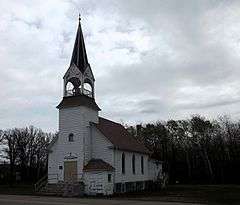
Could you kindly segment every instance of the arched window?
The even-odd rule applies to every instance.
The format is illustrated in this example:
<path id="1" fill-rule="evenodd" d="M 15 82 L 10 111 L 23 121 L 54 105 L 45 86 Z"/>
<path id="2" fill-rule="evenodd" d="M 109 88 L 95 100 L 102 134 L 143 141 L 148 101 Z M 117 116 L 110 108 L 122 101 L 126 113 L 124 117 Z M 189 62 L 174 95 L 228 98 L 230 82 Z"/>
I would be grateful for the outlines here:
<path id="1" fill-rule="evenodd" d="M 85 95 L 90 96 L 88 97 L 93 97 L 93 90 L 92 85 L 88 82 L 84 82 L 84 86 L 83 84 L 84 88 L 84 91 L 83 91 Z"/>
<path id="2" fill-rule="evenodd" d="M 122 174 L 125 174 L 125 155 L 126 154 L 122 153 Z"/>
<path id="3" fill-rule="evenodd" d="M 69 142 L 73 142 L 74 141 L 74 137 L 73 133 L 70 133 L 68 136 L 68 140 Z"/>
<path id="4" fill-rule="evenodd" d="M 66 95 L 68 96 L 72 96 L 73 95 L 74 87 L 72 83 L 70 82 L 68 82 L 66 86 Z"/>
<path id="5" fill-rule="evenodd" d="M 141 173 L 144 174 L 144 159 L 142 155 L 141 158 Z"/>
<path id="6" fill-rule="evenodd" d="M 79 79 L 75 77 L 73 77 L 69 79 L 66 85 L 65 90 L 65 95 L 68 96 L 72 96 L 79 95 L 81 92 L 81 83 Z"/>
<path id="7" fill-rule="evenodd" d="M 135 173 L 135 155 L 133 153 L 132 160 L 132 171 L 134 175 Z"/>

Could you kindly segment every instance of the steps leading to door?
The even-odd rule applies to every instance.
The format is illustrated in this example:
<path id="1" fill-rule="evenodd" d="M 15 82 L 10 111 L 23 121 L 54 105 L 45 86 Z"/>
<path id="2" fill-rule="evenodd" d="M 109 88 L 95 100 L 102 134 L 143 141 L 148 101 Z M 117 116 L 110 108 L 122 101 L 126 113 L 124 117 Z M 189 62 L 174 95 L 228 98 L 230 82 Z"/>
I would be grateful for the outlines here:
<path id="1" fill-rule="evenodd" d="M 83 182 L 67 183 L 61 182 L 59 182 L 55 184 L 49 184 L 49 183 L 38 192 L 38 194 L 43 195 L 61 196 L 71 197 L 76 196 L 81 196 L 84 194 L 84 190 L 85 186 Z"/>

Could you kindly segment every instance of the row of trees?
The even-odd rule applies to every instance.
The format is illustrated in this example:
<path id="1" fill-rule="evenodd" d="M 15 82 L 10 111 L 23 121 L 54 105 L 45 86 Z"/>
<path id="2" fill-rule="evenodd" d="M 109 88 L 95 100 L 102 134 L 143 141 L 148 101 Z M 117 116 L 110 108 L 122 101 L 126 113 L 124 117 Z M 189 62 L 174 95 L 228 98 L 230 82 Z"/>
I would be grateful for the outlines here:
<path id="1" fill-rule="evenodd" d="M 147 146 L 153 153 L 153 157 L 163 161 L 163 171 L 169 173 L 169 177 L 170 183 L 240 183 L 240 122 L 235 122 L 231 120 L 226 116 L 222 117 L 217 120 L 209 120 L 197 115 L 196 115 L 187 120 L 173 120 L 157 122 L 152 124 L 147 124 L 143 126 L 137 126 L 137 130 L 133 127 L 128 127 L 129 131 Z"/>
<path id="2" fill-rule="evenodd" d="M 137 128 L 133 127 L 128 127 L 129 132 L 148 147 L 153 152 L 151 156 L 163 161 L 163 171 L 169 173 L 170 183 L 240 183 L 240 122 L 231 121 L 228 117 L 223 117 L 216 120 L 209 120 L 203 117 L 197 115 L 185 120 L 178 120 L 160 121 L 155 123 L 143 125 L 138 125 Z M 13 182 L 16 178 L 16 171 L 20 173 L 21 180 L 25 182 L 34 182 L 47 172 L 47 148 L 54 135 L 44 132 L 40 129 L 31 126 L 24 128 L 16 128 L 3 131 L 0 131 L 0 159 L 5 159 L 9 165 L 9 171 L 8 182 Z"/>
<path id="3" fill-rule="evenodd" d="M 53 136 L 52 134 L 46 133 L 40 129 L 30 126 L 31 127 L 9 129 L 4 131 L 0 131 L 0 159 L 6 160 L 8 165 L 8 176 L 5 176 L 5 180 L 7 177 L 7 181 L 13 183 L 16 179 L 16 173 L 19 173 L 19 177 L 24 182 L 33 182 L 40 178 L 44 174 L 46 173 L 47 165 L 47 148 L 49 143 Z"/>

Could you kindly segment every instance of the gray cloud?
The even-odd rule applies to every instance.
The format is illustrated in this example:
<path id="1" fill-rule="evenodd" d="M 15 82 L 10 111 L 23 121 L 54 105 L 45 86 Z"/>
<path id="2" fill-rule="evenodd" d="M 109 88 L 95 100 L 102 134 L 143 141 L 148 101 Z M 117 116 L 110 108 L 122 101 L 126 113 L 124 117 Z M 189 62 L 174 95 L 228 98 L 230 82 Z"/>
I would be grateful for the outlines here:
<path id="1" fill-rule="evenodd" d="M 129 0 L 115 1 L 105 0 L 100 3 L 95 0 L 73 0 L 44 2 L 36 1 L 12 1 L 0 3 L 0 72 L 1 76 L 0 109 L 0 128 L 29 125 L 33 124 L 47 130 L 57 130 L 57 111 L 55 107 L 62 98 L 62 77 L 68 68 L 76 32 L 78 12 L 82 13 L 82 23 L 88 55 L 96 80 L 96 99 L 102 110 L 102 115 L 111 119 L 128 123 L 135 123 L 174 118 L 179 119 L 198 112 L 209 117 L 216 117 L 221 114 L 229 114 L 238 119 L 239 115 L 240 83 L 238 79 L 240 59 L 239 35 L 240 31 L 240 1 L 205 0 L 201 1 L 179 0 L 164 1 L 152 0 L 148 1 L 140 0 Z"/>

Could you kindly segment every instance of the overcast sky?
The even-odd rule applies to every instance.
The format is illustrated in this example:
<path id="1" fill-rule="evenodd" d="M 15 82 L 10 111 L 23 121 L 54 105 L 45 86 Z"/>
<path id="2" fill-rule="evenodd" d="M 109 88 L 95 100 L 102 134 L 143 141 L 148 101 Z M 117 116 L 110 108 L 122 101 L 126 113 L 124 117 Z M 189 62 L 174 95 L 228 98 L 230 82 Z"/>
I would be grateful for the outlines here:
<path id="1" fill-rule="evenodd" d="M 62 98 L 63 76 L 69 65 L 77 28 L 78 18 L 78 13 L 82 13 L 82 24 L 89 61 L 96 79 L 96 101 L 102 110 L 100 115 L 120 122 L 133 124 L 143 122 L 151 122 L 156 120 L 179 119 L 186 118 L 196 113 L 212 118 L 227 114 L 236 119 L 240 119 L 240 1 L 191 0 L 187 1 L 172 0 L 100 0 L 51 0 L 47 1 L 23 0 L 1 0 L 0 8 L 0 129 L 33 125 L 48 131 L 55 131 L 58 127 L 58 112 L 56 106 Z"/>

